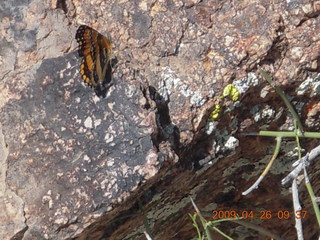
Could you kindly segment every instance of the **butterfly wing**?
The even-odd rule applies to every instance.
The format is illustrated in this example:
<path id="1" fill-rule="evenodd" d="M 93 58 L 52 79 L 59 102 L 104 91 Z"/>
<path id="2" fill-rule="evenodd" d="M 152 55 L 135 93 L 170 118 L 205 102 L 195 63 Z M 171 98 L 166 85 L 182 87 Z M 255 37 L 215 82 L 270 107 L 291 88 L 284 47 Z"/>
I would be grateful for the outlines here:
<path id="1" fill-rule="evenodd" d="M 110 58 L 112 45 L 108 38 L 99 33 L 95 30 L 85 25 L 81 25 L 78 29 L 75 37 L 79 45 L 78 53 L 80 57 L 83 57 L 80 67 L 80 73 L 85 82 L 91 87 L 94 87 L 96 93 L 100 98 L 100 96 L 105 97 L 108 90 L 112 84 L 112 68 Z"/>

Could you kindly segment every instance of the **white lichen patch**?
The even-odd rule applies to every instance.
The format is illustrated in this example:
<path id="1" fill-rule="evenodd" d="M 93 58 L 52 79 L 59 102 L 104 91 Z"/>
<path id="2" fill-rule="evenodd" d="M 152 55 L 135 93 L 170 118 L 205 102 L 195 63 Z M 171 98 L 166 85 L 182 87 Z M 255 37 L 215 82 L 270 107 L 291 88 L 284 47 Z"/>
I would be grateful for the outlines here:
<path id="1" fill-rule="evenodd" d="M 209 134 L 213 134 L 212 133 L 216 128 L 217 124 L 216 122 L 208 121 L 206 127 L 206 134 L 211 135 Z"/>
<path id="2" fill-rule="evenodd" d="M 239 94 L 242 94 L 246 92 L 249 88 L 253 86 L 257 86 L 259 84 L 259 80 L 257 76 L 253 73 L 251 72 L 245 77 L 240 79 L 233 82 L 233 84 L 236 88 L 238 90 Z"/>
<path id="3" fill-rule="evenodd" d="M 195 91 L 193 95 L 192 95 L 190 99 L 190 103 L 195 106 L 198 107 L 202 106 L 206 101 L 202 96 L 202 95 L 199 91 Z"/>
<path id="4" fill-rule="evenodd" d="M 237 147 L 239 146 L 239 140 L 232 136 L 230 136 L 227 140 L 224 146 L 225 148 L 229 150 L 233 150 Z"/>
<path id="5" fill-rule="evenodd" d="M 169 67 L 168 66 L 162 68 L 161 77 L 161 81 L 159 82 L 158 91 L 159 93 L 164 99 L 166 101 L 168 100 L 170 95 L 176 90 L 178 90 L 180 94 L 184 96 L 185 97 L 190 98 L 190 102 L 193 106 L 198 107 L 202 106 L 206 101 L 206 100 L 199 91 L 194 91 L 190 89 L 188 85 L 184 83 L 183 82 L 180 78 L 176 76 L 174 71 Z"/>
<path id="6" fill-rule="evenodd" d="M 255 122 L 257 122 L 265 118 L 274 118 L 275 114 L 275 110 L 270 108 L 269 107 L 268 105 L 265 109 L 261 110 L 260 110 L 258 106 L 256 106 L 252 108 L 250 112 L 252 113 L 253 117 Z"/>
<path id="7" fill-rule="evenodd" d="M 303 95 L 308 91 L 310 91 L 310 97 L 316 96 L 320 95 L 320 74 L 318 74 L 314 79 L 309 77 L 304 81 L 303 81 L 297 89 L 297 91 L 296 89 L 297 95 Z"/>
<path id="8" fill-rule="evenodd" d="M 169 94 L 170 96 L 172 92 L 171 92 L 174 87 L 178 85 L 179 82 L 181 82 L 181 79 L 177 77 L 174 76 L 174 71 L 169 67 L 166 67 L 162 68 L 163 72 L 161 74 L 162 81 L 159 82 L 159 87 L 158 85 L 159 93 L 164 99 L 166 102 L 169 98 Z"/>
<path id="9" fill-rule="evenodd" d="M 188 97 L 192 96 L 193 92 L 186 84 L 181 84 L 183 85 L 179 85 L 178 88 L 178 89 L 183 96 Z"/>

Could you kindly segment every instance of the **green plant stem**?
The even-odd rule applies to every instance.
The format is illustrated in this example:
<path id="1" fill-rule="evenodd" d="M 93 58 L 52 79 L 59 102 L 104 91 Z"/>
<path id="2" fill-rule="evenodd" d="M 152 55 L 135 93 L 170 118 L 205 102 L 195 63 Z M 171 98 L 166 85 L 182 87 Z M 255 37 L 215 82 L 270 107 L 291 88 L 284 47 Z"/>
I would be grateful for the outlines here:
<path id="1" fill-rule="evenodd" d="M 296 138 L 296 136 L 300 137 L 311 138 L 320 138 L 320 133 L 318 132 L 304 132 L 304 134 L 298 133 L 293 132 L 295 131 L 286 132 L 288 131 L 259 131 L 258 135 L 261 136 L 281 137 L 289 137 Z"/>
<path id="2" fill-rule="evenodd" d="M 275 234 L 269 230 L 255 223 L 251 223 L 245 220 L 236 220 L 232 221 L 243 226 L 248 227 L 246 228 L 252 229 L 264 235 L 276 240 L 285 240 L 282 237 L 276 234 Z"/>
<path id="3" fill-rule="evenodd" d="M 307 190 L 311 199 L 311 200 L 316 217 L 319 226 L 320 228 L 320 215 L 319 206 L 317 202 L 316 203 L 316 198 L 312 187 L 310 183 L 308 175 L 306 169 L 305 165 L 304 168 L 305 182 L 307 189 Z"/>
<path id="4" fill-rule="evenodd" d="M 270 169 L 274 161 L 278 155 L 280 150 L 281 143 L 281 139 L 283 138 L 279 137 L 276 137 L 276 145 L 272 158 L 265 169 L 261 175 L 262 177 L 266 176 L 266 175 Z"/>
<path id="5" fill-rule="evenodd" d="M 227 235 L 221 231 L 217 228 L 216 227 L 212 227 L 214 230 L 229 240 L 233 240 L 233 238 L 231 238 Z"/>
<path id="6" fill-rule="evenodd" d="M 262 76 L 276 91 L 280 96 L 288 108 L 296 122 L 300 131 L 303 135 L 304 131 L 303 130 L 302 124 L 298 115 L 295 109 L 288 99 L 285 94 L 279 87 L 275 85 L 271 77 L 265 72 L 261 69 L 259 69 L 259 71 Z"/>
<path id="7" fill-rule="evenodd" d="M 320 226 L 320 212 L 318 203 L 316 202 L 316 198 L 314 192 L 310 183 L 309 183 L 307 184 L 306 185 L 307 189 L 311 199 L 312 203 L 316 216 L 318 224 L 319 228 Z"/>

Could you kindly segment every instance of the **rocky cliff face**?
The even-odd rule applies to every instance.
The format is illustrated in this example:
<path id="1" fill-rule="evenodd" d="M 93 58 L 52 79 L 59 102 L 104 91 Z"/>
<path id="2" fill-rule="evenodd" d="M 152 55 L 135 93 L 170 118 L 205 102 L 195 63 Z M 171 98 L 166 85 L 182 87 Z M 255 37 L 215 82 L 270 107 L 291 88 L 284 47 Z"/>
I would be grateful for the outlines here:
<path id="1" fill-rule="evenodd" d="M 274 140 L 241 135 L 245 132 L 258 131 L 263 128 L 274 130 L 289 129 L 293 120 L 279 97 L 258 74 L 258 65 L 269 72 L 281 88 L 290 95 L 307 131 L 318 131 L 319 127 L 320 37 L 320 3 L 316 1 L 213 1 L 209 0 L 167 1 L 129 1 L 23 0 L 19 1 L 10 0 L 0 3 L 0 121 L 1 125 L 0 138 L 0 239 L 145 239 L 145 226 L 154 239 L 189 239 L 197 235 L 188 214 L 195 212 L 190 201 L 191 196 L 201 210 L 209 212 L 215 210 L 241 212 L 248 209 L 255 212 L 293 210 L 289 190 L 281 186 L 280 181 L 292 168 L 294 142 L 287 140 L 280 157 L 258 189 L 247 196 L 240 194 L 256 180 L 273 153 Z M 110 38 L 113 45 L 113 85 L 105 98 L 100 98 L 81 80 L 75 33 L 80 24 L 88 25 Z M 295 239 L 294 220 L 279 219 L 274 215 L 271 220 L 255 219 L 254 223 L 285 239 Z M 263 239 L 262 233 L 231 222 L 218 226 L 236 239 Z M 316 223 L 305 188 L 301 183 L 301 198 L 304 208 L 310 213 L 304 221 L 305 239 L 317 238 Z M 236 101 L 226 100 L 218 120 L 212 121 L 211 114 L 227 84 L 235 85 L 241 97 Z M 310 177 L 315 191 L 319 196 L 319 162 L 310 166 Z M 302 140 L 303 148 L 308 151 L 319 143 L 315 140 Z"/>

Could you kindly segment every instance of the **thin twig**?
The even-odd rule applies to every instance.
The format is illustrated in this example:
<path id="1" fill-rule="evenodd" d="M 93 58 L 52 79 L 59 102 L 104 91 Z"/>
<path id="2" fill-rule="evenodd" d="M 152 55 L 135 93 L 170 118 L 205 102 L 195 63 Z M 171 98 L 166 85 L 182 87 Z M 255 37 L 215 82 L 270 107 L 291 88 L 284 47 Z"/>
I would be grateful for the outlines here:
<path id="1" fill-rule="evenodd" d="M 320 155 L 320 145 L 310 151 L 309 156 L 308 158 L 306 155 L 292 165 L 297 167 L 293 170 L 284 178 L 281 180 L 282 185 L 287 186 L 298 176 L 303 169 L 303 161 L 305 161 L 305 166 L 308 167 L 314 159 Z"/>
<path id="2" fill-rule="evenodd" d="M 152 239 L 149 234 L 145 231 L 144 232 L 144 233 L 146 237 L 147 240 L 152 240 Z"/>
<path id="3" fill-rule="evenodd" d="M 275 150 L 271 160 L 269 162 L 267 166 L 263 172 L 252 186 L 248 189 L 242 193 L 242 195 L 246 195 L 248 194 L 255 189 L 257 189 L 260 183 L 266 175 L 270 169 L 279 152 L 281 143 L 281 137 L 277 137 L 276 140 L 277 141 Z"/>
<path id="4" fill-rule="evenodd" d="M 296 179 L 294 179 L 292 185 L 292 192 L 293 204 L 295 216 L 295 226 L 297 233 L 297 239 L 299 240 L 303 240 L 302 223 L 301 219 L 298 215 L 297 213 L 301 212 L 301 206 L 300 204 L 298 194 L 299 196 L 298 189 Z"/>
<path id="5" fill-rule="evenodd" d="M 152 231 L 148 222 L 148 220 L 144 212 L 144 208 L 141 202 L 142 201 L 138 201 L 139 207 L 141 210 L 142 219 L 145 229 L 144 233 L 147 239 L 150 240 L 150 239 L 152 240 Z"/>

